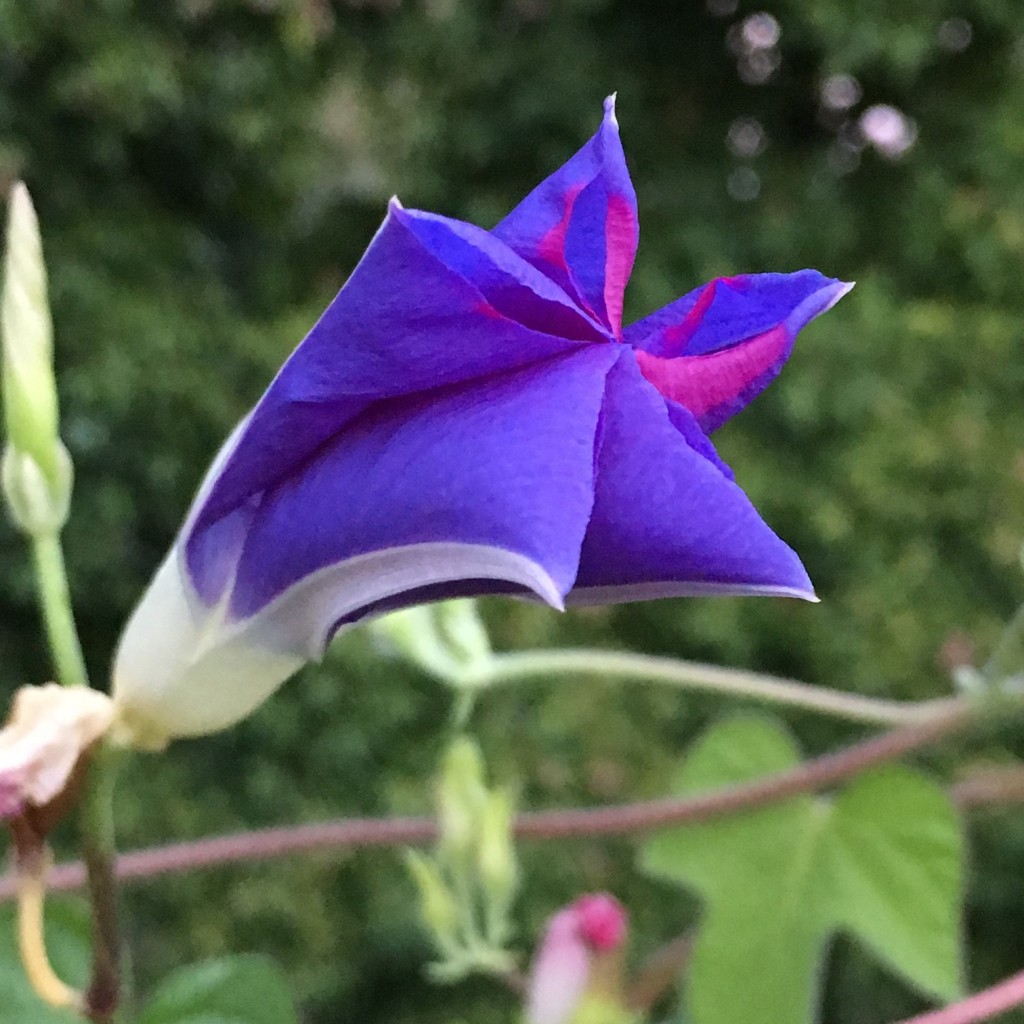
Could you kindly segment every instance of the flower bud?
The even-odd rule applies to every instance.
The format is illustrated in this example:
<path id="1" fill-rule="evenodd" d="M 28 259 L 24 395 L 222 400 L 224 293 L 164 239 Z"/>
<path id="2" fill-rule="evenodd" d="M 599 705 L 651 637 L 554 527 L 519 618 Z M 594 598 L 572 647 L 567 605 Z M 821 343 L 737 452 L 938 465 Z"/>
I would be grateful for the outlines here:
<path id="1" fill-rule="evenodd" d="M 52 326 L 47 294 L 47 280 L 37 218 L 25 184 L 17 183 L 10 192 L 9 202 L 3 292 L 0 302 L 0 334 L 3 340 L 2 389 L 8 440 L 17 451 L 31 456 L 51 488 L 57 488 L 67 479 L 58 442 L 58 404 L 53 364 Z"/>
<path id="2" fill-rule="evenodd" d="M 433 860 L 414 850 L 407 850 L 406 855 L 406 864 L 419 892 L 421 915 L 425 924 L 443 950 L 449 950 L 457 946 L 457 932 L 458 912 L 455 900 L 444 881 L 438 866 Z"/>
<path id="3" fill-rule="evenodd" d="M 61 530 L 68 516 L 73 478 L 73 465 L 65 446 L 57 439 L 53 445 L 54 473 L 48 476 L 32 454 L 11 444 L 5 447 L 2 458 L 2 483 L 4 495 L 12 518 L 21 530 L 34 537 L 57 533 Z"/>
<path id="4" fill-rule="evenodd" d="M 450 682 L 457 680 L 462 673 L 490 656 L 490 643 L 485 629 L 477 613 L 475 603 L 470 599 L 454 599 L 429 605 L 417 606 L 390 614 L 372 622 L 369 627 L 370 631 L 398 654 L 436 678 Z"/>
<path id="5" fill-rule="evenodd" d="M 476 845 L 480 821 L 487 798 L 482 757 L 477 743 L 463 735 L 452 742 L 443 759 L 438 797 L 440 825 L 440 852 L 443 858 L 449 859 L 460 867 Z"/>
<path id="6" fill-rule="evenodd" d="M 494 790 L 487 794 L 481 813 L 478 854 L 478 873 L 495 922 L 495 931 L 504 931 L 505 918 L 518 882 L 518 870 L 512 835 L 513 805 L 510 793 L 506 790 Z M 493 942 L 500 943 L 504 937 L 501 933 L 489 936 Z"/>
<path id="7" fill-rule="evenodd" d="M 443 636 L 447 639 L 450 651 L 463 669 L 470 668 L 490 658 L 492 652 L 489 636 L 478 611 L 477 603 L 471 599 L 454 599 L 432 606 Z"/>
<path id="8" fill-rule="evenodd" d="M 621 996 L 622 948 L 626 938 L 627 918 L 623 907 L 609 894 L 596 894 L 582 897 L 553 916 L 547 926 L 542 944 L 531 968 L 527 994 L 526 1024 L 626 1024 L 634 1018 L 623 1006 Z"/>

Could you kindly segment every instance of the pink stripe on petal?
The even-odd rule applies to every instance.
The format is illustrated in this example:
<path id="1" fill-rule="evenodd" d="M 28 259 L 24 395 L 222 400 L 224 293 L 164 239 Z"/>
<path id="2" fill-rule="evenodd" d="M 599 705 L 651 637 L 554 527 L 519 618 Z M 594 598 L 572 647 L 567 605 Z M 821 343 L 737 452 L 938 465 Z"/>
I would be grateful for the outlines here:
<path id="1" fill-rule="evenodd" d="M 749 290 L 751 277 L 750 273 L 717 278 L 718 281 L 729 286 L 735 291 L 742 292 Z"/>
<path id="2" fill-rule="evenodd" d="M 793 338 L 784 325 L 780 325 L 729 348 L 705 355 L 663 358 L 636 349 L 635 355 L 643 376 L 665 396 L 682 404 L 698 419 L 705 430 L 713 429 L 764 386 L 766 379 L 775 375 L 789 351 Z"/>
<path id="3" fill-rule="evenodd" d="M 537 245 L 537 254 L 539 258 L 561 270 L 568 271 L 568 267 L 565 254 L 565 239 L 576 199 L 588 183 L 580 182 L 567 189 L 562 197 L 564 205 L 561 219 L 541 237 Z"/>
<path id="4" fill-rule="evenodd" d="M 683 354 L 690 340 L 696 332 L 703 318 L 713 303 L 716 295 L 718 279 L 708 283 L 702 290 L 696 302 L 680 323 L 666 329 L 663 338 L 664 359 Z"/>
<path id="5" fill-rule="evenodd" d="M 604 292 L 604 301 L 608 324 L 617 338 L 621 338 L 623 300 L 625 288 L 631 272 L 635 256 L 637 229 L 637 221 L 634 211 L 625 198 L 615 193 L 608 196 L 608 206 L 605 224 L 606 262 Z"/>
<path id="6" fill-rule="evenodd" d="M 474 311 L 491 319 L 502 320 L 508 319 L 505 315 L 496 309 L 490 303 L 485 300 L 481 300 L 475 307 Z"/>

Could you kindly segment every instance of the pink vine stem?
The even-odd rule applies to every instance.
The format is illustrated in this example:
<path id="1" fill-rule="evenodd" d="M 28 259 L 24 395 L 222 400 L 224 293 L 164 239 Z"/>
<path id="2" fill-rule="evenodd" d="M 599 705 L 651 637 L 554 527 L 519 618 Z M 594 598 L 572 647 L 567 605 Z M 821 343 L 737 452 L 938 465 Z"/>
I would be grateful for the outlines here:
<path id="1" fill-rule="evenodd" d="M 621 805 L 526 813 L 515 819 L 516 836 L 538 840 L 639 833 L 666 826 L 705 821 L 828 787 L 875 766 L 929 745 L 965 728 L 974 718 L 971 705 L 959 700 L 950 702 L 923 721 L 902 727 L 832 754 L 811 760 L 791 770 L 748 783 L 690 797 L 658 799 Z M 297 826 L 271 828 L 133 851 L 117 858 L 116 873 L 121 880 L 135 880 L 233 863 L 271 859 L 319 849 L 378 847 L 431 842 L 437 832 L 434 820 L 426 817 L 348 819 Z M 896 1024 L 977 1024 L 1024 1004 L 1024 970 L 955 1004 L 901 1021 Z M 991 789 L 1015 802 L 1020 799 L 1020 781 L 1015 775 L 1008 786 L 1004 780 L 985 780 L 984 791 L 976 794 L 968 787 L 961 802 L 967 805 L 988 803 Z M 79 861 L 54 868 L 48 886 L 54 890 L 80 889 L 86 879 L 84 866 Z M 0 902 L 13 898 L 16 880 L 9 874 L 0 879 Z"/>
<path id="2" fill-rule="evenodd" d="M 1024 1004 L 1024 970 L 988 988 L 963 1000 L 940 1009 L 897 1022 L 897 1024 L 975 1024 L 992 1018 Z"/>
<path id="3" fill-rule="evenodd" d="M 640 833 L 667 826 L 698 822 L 772 803 L 801 793 L 823 789 L 873 767 L 929 745 L 969 725 L 974 717 L 971 704 L 952 700 L 923 721 L 900 727 L 835 753 L 810 760 L 790 770 L 747 783 L 689 797 L 656 799 L 627 804 L 526 813 L 517 817 L 514 830 L 519 838 L 541 840 Z M 279 827 L 208 838 L 129 852 L 117 857 L 117 877 L 127 881 L 239 862 L 264 860 L 327 848 L 358 848 L 429 843 L 436 835 L 435 821 L 427 817 L 396 817 L 390 818 L 350 819 L 295 826 Z M 53 869 L 49 881 L 51 890 L 79 889 L 85 878 L 82 863 L 67 863 Z M 9 875 L 0 878 L 0 901 L 9 900 L 15 893 L 15 879 Z"/>

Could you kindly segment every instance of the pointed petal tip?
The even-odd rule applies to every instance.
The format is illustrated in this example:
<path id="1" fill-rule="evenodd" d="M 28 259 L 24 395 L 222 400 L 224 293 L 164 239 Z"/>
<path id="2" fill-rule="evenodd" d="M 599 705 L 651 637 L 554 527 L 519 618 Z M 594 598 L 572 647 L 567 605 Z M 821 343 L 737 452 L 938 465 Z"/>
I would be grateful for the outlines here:
<path id="1" fill-rule="evenodd" d="M 29 191 L 25 182 L 21 180 L 17 180 L 11 186 L 8 195 L 8 202 L 12 204 L 17 202 L 22 203 L 31 201 Z"/>
<path id="2" fill-rule="evenodd" d="M 809 295 L 791 311 L 784 321 L 788 329 L 795 335 L 811 321 L 831 309 L 854 287 L 855 283 L 832 279 L 820 275 L 825 283 Z"/>
<path id="3" fill-rule="evenodd" d="M 826 311 L 837 303 L 855 287 L 856 283 L 855 281 L 848 282 L 837 280 L 832 284 L 832 292 L 829 304 L 826 308 Z"/>
<path id="4" fill-rule="evenodd" d="M 388 210 L 389 214 L 393 212 L 401 212 L 405 209 L 401 201 L 397 195 L 393 195 L 388 202 Z"/>
<path id="5" fill-rule="evenodd" d="M 615 109 L 617 96 L 617 92 L 614 92 L 604 99 L 603 107 L 605 120 L 617 129 L 618 125 Z"/>
<path id="6" fill-rule="evenodd" d="M 8 217 L 9 231 L 15 223 L 22 225 L 22 232 L 27 228 L 38 235 L 38 219 L 29 189 L 24 181 L 18 180 L 11 186 L 7 196 Z"/>

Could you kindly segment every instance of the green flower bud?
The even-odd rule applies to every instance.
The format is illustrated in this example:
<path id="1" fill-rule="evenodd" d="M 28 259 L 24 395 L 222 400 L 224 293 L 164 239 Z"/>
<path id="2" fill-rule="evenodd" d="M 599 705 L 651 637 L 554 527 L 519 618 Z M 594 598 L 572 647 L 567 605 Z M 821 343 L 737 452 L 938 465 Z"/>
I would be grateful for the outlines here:
<path id="1" fill-rule="evenodd" d="M 385 616 L 369 625 L 370 631 L 399 654 L 431 675 L 448 682 L 457 681 L 464 671 L 490 656 L 489 640 L 472 600 L 458 599 L 403 610 Z"/>
<path id="2" fill-rule="evenodd" d="M 3 292 L 0 302 L 0 332 L 3 342 L 2 388 L 8 441 L 21 453 L 29 455 L 51 486 L 57 488 L 67 480 L 66 453 L 60 453 L 58 437 L 58 404 L 53 365 L 52 327 L 47 294 L 47 280 L 37 218 L 25 184 L 19 183 L 12 188 L 9 201 Z"/>
<path id="3" fill-rule="evenodd" d="M 449 952 L 457 947 L 457 932 L 458 912 L 455 900 L 444 881 L 438 866 L 433 860 L 414 850 L 407 850 L 406 855 L 406 864 L 419 892 L 422 919 L 442 950 Z"/>
<path id="4" fill-rule="evenodd" d="M 438 795 L 441 856 L 460 869 L 476 847 L 483 811 L 488 796 L 484 781 L 484 770 L 482 757 L 476 742 L 464 736 L 454 740 L 447 751 L 443 761 Z"/>
<path id="5" fill-rule="evenodd" d="M 437 626 L 433 606 L 423 605 L 394 612 L 372 622 L 367 627 L 371 633 L 397 654 L 431 675 L 443 680 L 449 678 L 458 670 L 458 666 Z"/>
<path id="6" fill-rule="evenodd" d="M 443 634 L 449 642 L 449 648 L 461 668 L 470 668 L 489 659 L 492 651 L 488 634 L 478 611 L 476 602 L 471 599 L 453 599 L 434 606 L 435 614 Z"/>
<path id="7" fill-rule="evenodd" d="M 2 459 L 2 486 L 11 516 L 21 530 L 33 537 L 51 535 L 60 531 L 66 521 L 69 509 L 73 478 L 73 466 L 68 452 L 58 438 L 53 445 L 54 473 L 48 476 L 33 455 L 11 444 L 6 446 Z"/>
<path id="8" fill-rule="evenodd" d="M 511 795 L 507 790 L 495 790 L 488 793 L 481 813 L 478 854 L 478 874 L 494 916 L 496 930 L 503 931 L 504 921 L 518 882 L 518 870 L 512 834 L 513 806 Z M 504 935 L 493 935 L 492 940 L 498 942 L 503 941 Z"/>

